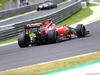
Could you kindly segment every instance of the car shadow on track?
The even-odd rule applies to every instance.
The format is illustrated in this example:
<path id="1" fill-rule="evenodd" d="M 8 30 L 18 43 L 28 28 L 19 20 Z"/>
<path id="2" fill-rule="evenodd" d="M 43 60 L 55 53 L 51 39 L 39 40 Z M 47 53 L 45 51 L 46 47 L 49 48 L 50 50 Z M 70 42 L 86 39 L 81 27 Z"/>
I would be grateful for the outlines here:
<path id="1" fill-rule="evenodd" d="M 42 43 L 31 45 L 28 47 L 33 47 L 44 46 L 49 45 L 53 45 L 66 42 L 70 42 L 69 41 L 77 39 L 77 37 L 73 38 L 72 38 L 68 40 L 64 40 L 57 43 Z"/>
<path id="2" fill-rule="evenodd" d="M 33 47 L 44 46 L 49 45 L 53 45 L 66 42 L 69 42 L 73 40 L 84 39 L 88 38 L 92 35 L 90 35 L 83 37 L 79 38 L 75 36 L 70 39 L 61 41 L 57 43 L 42 43 L 31 45 L 28 47 Z"/>

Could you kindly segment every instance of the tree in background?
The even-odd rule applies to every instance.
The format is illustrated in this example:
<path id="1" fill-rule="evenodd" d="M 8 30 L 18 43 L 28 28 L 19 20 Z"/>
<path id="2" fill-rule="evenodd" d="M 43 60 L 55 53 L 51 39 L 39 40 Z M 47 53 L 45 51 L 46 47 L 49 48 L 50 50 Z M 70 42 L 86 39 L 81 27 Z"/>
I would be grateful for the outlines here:
<path id="1" fill-rule="evenodd" d="M 14 2 L 17 3 L 17 0 L 0 0 L 0 10 L 4 8 L 6 4 L 10 2 Z M 29 0 L 30 3 L 33 3 L 35 1 L 33 0 Z M 23 1 L 24 0 L 20 0 L 21 4 Z"/>
<path id="2" fill-rule="evenodd" d="M 0 10 L 10 1 L 8 0 L 0 0 Z"/>

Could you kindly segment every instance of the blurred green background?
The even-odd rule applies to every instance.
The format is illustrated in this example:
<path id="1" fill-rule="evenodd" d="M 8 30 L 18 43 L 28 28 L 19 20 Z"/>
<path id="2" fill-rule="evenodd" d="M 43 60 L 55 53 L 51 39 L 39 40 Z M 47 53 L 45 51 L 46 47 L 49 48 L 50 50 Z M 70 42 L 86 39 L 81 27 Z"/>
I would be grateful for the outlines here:
<path id="1" fill-rule="evenodd" d="M 15 2 L 16 4 L 17 0 L 0 0 L 0 10 L 3 9 L 6 4 L 11 2 Z M 35 0 L 30 0 L 28 1 L 33 3 L 34 1 Z M 23 0 L 19 0 L 22 2 L 23 2 Z"/>

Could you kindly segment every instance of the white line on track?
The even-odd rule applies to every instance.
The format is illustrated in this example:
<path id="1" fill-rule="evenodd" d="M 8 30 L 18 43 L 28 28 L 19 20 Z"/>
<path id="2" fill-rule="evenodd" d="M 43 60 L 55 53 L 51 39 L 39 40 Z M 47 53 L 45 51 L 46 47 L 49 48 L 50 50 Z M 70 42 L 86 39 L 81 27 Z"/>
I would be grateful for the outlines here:
<path id="1" fill-rule="evenodd" d="M 6 19 L 0 21 L 0 23 L 5 21 L 10 20 L 16 18 L 27 15 L 38 11 L 36 10 L 32 11 L 31 11 L 24 14 L 21 14 L 16 16 L 10 17 Z M 63 5 L 61 4 L 67 3 L 65 2 L 67 1 L 63 2 L 57 5 Z M 69 3 L 71 0 L 68 0 Z"/>
<path id="2" fill-rule="evenodd" d="M 94 52 L 90 53 L 79 55 L 71 57 L 61 59 L 50 61 L 42 63 L 31 65 L 18 68 L 8 70 L 2 71 L 1 72 L 9 71 L 13 70 L 20 69 L 28 67 L 33 66 L 41 65 L 54 62 L 58 61 L 65 60 L 73 58 L 80 57 L 92 54 L 96 53 L 98 52 Z M 100 18 L 98 19 L 97 19 L 93 21 L 86 24 L 87 25 L 95 22 L 100 20 Z M 18 43 L 16 42 L 12 43 L 6 44 L 3 45 L 0 45 L 0 47 L 3 46 L 10 45 L 11 44 Z M 93 1 L 93 3 L 94 3 L 94 2 Z M 100 4 L 100 3 L 99 2 L 99 4 Z"/>
<path id="3" fill-rule="evenodd" d="M 29 67 L 41 65 L 51 63 L 58 61 L 66 60 L 79 57 L 85 56 L 97 53 L 98 52 L 94 52 L 90 53 L 79 55 L 66 58 L 54 60 L 52 61 L 45 62 L 37 64 L 26 66 L 13 69 L 2 71 L 0 71 L 1 72 L 5 72 L 12 71 L 18 69 L 28 68 Z"/>
<path id="4" fill-rule="evenodd" d="M 28 13 L 18 15 L 16 16 L 10 17 L 6 19 L 0 21 L 0 23 L 5 21 L 10 20 L 16 18 L 27 15 L 38 11 L 35 10 L 34 11 L 26 12 Z"/>
<path id="5" fill-rule="evenodd" d="M 0 45 L 0 47 L 1 47 L 13 44 L 17 43 L 17 41 L 13 41 L 15 42 L 4 44 Z"/>
<path id="6" fill-rule="evenodd" d="M 0 45 L 0 47 L 9 45 L 17 43 L 17 41 L 16 41 L 12 43 L 4 44 Z M 100 20 L 100 18 L 99 18 L 95 20 L 84 25 L 87 25 L 95 22 Z"/>
<path id="7" fill-rule="evenodd" d="M 84 25 L 86 25 L 96 22 L 100 20 L 100 18 L 99 18 L 97 19 L 96 19 L 93 21 L 86 24 Z"/>
<path id="8" fill-rule="evenodd" d="M 89 3 L 100 4 L 99 2 L 94 2 L 94 0 L 90 0 Z"/>

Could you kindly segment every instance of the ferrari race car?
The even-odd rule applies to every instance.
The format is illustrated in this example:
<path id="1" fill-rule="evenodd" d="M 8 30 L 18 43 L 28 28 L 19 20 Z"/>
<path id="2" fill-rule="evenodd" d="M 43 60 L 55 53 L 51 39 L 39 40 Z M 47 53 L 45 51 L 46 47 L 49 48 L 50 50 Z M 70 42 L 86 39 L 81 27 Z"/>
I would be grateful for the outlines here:
<path id="1" fill-rule="evenodd" d="M 58 5 L 49 1 L 45 1 L 47 2 L 42 3 L 41 2 L 37 8 L 37 11 L 45 9 L 50 9 L 58 7 L 56 6 Z"/>
<path id="2" fill-rule="evenodd" d="M 52 19 L 48 19 L 50 20 L 47 22 L 33 24 L 29 24 L 25 25 L 24 29 L 25 27 L 25 32 L 18 35 L 18 44 L 21 48 L 26 47 L 27 47 L 31 44 L 32 45 L 42 43 L 55 43 L 65 40 L 71 39 L 71 35 L 74 35 L 80 38 L 80 37 L 84 37 L 89 34 L 91 33 L 88 31 L 86 31 L 86 29 L 84 25 L 82 24 L 77 25 L 77 27 L 75 28 L 70 27 L 66 25 L 60 26 L 55 26 L 57 25 L 53 24 Z M 31 32 L 35 34 L 35 36 L 30 36 L 30 34 Z"/>

